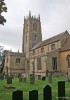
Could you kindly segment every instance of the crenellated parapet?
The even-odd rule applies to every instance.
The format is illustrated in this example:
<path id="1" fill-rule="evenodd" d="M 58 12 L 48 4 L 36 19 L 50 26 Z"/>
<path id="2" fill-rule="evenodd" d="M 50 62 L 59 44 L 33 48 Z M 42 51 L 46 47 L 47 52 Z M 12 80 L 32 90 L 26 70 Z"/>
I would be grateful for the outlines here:
<path id="1" fill-rule="evenodd" d="M 4 54 L 11 56 L 18 56 L 25 57 L 25 53 L 15 52 L 10 51 L 6 51 L 6 53 Z"/>
<path id="2" fill-rule="evenodd" d="M 29 15 L 25 17 L 24 15 L 24 21 L 31 19 L 32 21 L 32 19 L 35 20 L 40 21 L 40 13 L 36 18 L 35 14 L 34 16 L 30 14 L 32 13 L 29 11 Z"/>

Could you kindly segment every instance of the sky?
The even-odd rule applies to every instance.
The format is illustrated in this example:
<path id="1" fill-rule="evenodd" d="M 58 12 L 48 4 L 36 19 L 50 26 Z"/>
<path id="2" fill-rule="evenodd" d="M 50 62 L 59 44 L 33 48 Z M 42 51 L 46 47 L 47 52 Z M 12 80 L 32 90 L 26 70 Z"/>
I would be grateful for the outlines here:
<path id="1" fill-rule="evenodd" d="M 49 38 L 53 36 L 63 32 L 67 30 L 68 30 L 69 34 L 70 32 L 70 0 L 4 0 L 8 9 L 7 12 L 8 13 L 3 13 L 3 14 L 5 17 L 7 21 L 4 26 L 0 25 L 0 46 L 4 46 L 4 49 L 11 50 L 15 52 L 17 52 L 19 48 L 20 53 L 22 50 L 22 44 L 23 28 L 24 20 L 24 16 L 28 16 L 29 15 L 29 11 L 31 11 L 31 14 L 37 16 L 40 14 L 41 23 L 42 33 L 42 39 L 44 40 Z"/>

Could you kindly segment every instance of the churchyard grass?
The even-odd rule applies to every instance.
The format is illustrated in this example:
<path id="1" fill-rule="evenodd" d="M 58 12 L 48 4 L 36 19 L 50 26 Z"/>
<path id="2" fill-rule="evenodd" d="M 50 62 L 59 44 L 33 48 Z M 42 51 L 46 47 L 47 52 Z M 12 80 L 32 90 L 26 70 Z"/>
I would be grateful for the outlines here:
<path id="1" fill-rule="evenodd" d="M 4 80 L 0 80 L 0 100 L 12 100 L 12 92 L 15 90 L 22 90 L 23 92 L 23 96 L 24 100 L 30 100 L 28 99 L 29 97 L 29 91 L 34 90 L 38 90 L 38 98 L 39 100 L 43 100 L 43 89 L 46 85 L 50 85 L 52 88 L 52 94 L 53 100 L 59 100 L 57 99 L 58 89 L 58 81 L 61 81 L 65 79 L 64 77 L 53 77 L 52 81 L 53 79 L 52 83 L 48 83 L 48 79 L 47 77 L 45 81 L 39 80 L 35 80 L 35 84 L 30 84 L 29 78 L 28 80 L 27 78 L 27 82 L 23 83 L 24 82 L 20 83 L 18 79 L 19 78 L 14 78 L 12 84 L 13 82 L 13 86 L 15 86 L 15 89 L 7 89 L 4 87 L 2 86 L 6 84 L 6 79 Z M 65 82 L 66 97 L 68 97 L 68 99 L 66 100 L 70 100 L 70 82 Z"/>

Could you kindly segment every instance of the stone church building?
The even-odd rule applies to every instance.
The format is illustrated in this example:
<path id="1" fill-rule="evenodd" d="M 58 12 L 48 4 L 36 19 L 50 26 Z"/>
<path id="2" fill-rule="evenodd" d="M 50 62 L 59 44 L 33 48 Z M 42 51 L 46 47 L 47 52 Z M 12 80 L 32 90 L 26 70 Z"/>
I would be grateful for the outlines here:
<path id="1" fill-rule="evenodd" d="M 34 73 L 36 76 L 39 75 L 45 76 L 46 74 L 47 69 L 49 72 L 53 72 L 57 71 L 56 72 L 60 71 L 66 73 L 70 74 L 70 35 L 67 30 L 61 33 L 46 40 L 42 41 L 41 23 L 40 18 L 40 14 L 38 17 L 32 16 L 30 12 L 29 11 L 29 15 L 28 17 L 24 17 L 23 33 L 22 46 L 22 53 L 17 52 L 7 51 L 5 54 L 5 64 L 4 69 L 6 74 L 10 74 L 25 73 L 29 75 L 32 73 Z"/>

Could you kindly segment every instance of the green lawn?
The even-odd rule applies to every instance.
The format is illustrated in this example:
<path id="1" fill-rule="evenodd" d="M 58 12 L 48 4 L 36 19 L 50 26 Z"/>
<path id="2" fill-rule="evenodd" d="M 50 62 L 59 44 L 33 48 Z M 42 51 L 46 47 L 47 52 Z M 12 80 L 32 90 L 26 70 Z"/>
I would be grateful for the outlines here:
<path id="1" fill-rule="evenodd" d="M 58 87 L 57 84 L 58 86 L 58 81 L 64 80 L 64 77 L 54 77 L 53 80 L 52 84 L 51 82 L 50 84 L 48 83 L 48 79 L 46 77 L 46 81 L 38 80 L 36 80 L 34 85 L 31 85 L 29 82 L 29 78 L 26 83 L 19 83 L 18 79 L 16 78 L 13 79 L 13 86 L 15 86 L 15 89 L 7 89 L 2 86 L 6 84 L 6 80 L 0 80 L 0 100 L 12 100 L 12 92 L 15 90 L 22 90 L 23 92 L 23 96 L 24 100 L 28 100 L 29 91 L 34 90 L 38 90 L 39 100 L 43 100 L 43 94 L 42 96 L 43 92 L 43 89 L 45 86 L 49 84 L 50 86 L 52 87 L 52 94 L 53 100 L 59 100 L 55 97 L 57 97 L 58 89 L 57 91 Z M 70 100 L 70 83 L 68 82 L 66 82 L 65 85 L 66 93 L 66 97 L 68 97 L 68 99 L 66 100 Z"/>

